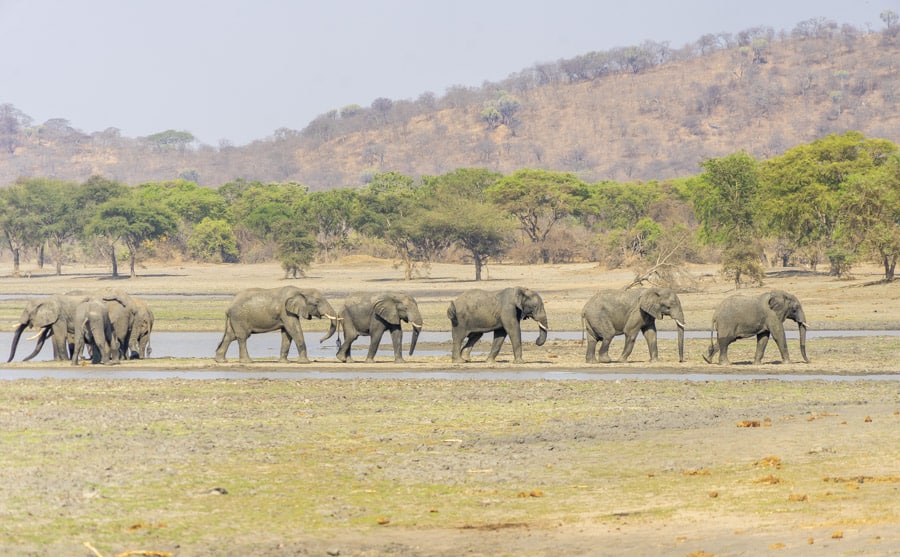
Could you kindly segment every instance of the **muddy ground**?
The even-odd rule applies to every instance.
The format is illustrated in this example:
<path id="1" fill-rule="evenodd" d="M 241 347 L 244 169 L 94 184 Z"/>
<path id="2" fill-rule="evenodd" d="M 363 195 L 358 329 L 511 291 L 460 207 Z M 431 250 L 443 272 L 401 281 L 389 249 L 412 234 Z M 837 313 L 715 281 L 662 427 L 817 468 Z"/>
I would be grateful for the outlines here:
<path id="1" fill-rule="evenodd" d="M 876 268 L 845 282 L 800 270 L 772 272 L 766 286 L 798 294 L 814 329 L 875 329 L 888 331 L 872 338 L 810 340 L 811 363 L 781 364 L 771 342 L 763 365 L 751 366 L 752 341 L 734 347 L 731 367 L 707 366 L 699 357 L 706 342 L 689 341 L 684 364 L 676 361 L 673 342 L 661 342 L 659 363 L 648 363 L 646 347 L 640 340 L 629 363 L 587 367 L 578 341 L 525 346 L 526 365 L 514 366 L 507 344 L 498 364 L 452 365 L 447 357 L 413 357 L 401 368 L 390 362 L 349 365 L 376 375 L 366 379 L 91 379 L 83 367 L 72 378 L 0 380 L 0 555 L 110 556 L 141 550 L 153 555 L 199 556 L 388 555 L 891 555 L 900 553 L 900 384 L 890 377 L 900 372 L 900 340 L 897 336 L 900 296 L 897 285 L 868 285 L 878 277 Z M 362 260 L 315 268 L 297 283 L 318 287 L 336 300 L 352 290 L 406 289 L 415 293 L 433 327 L 440 330 L 447 301 L 466 288 L 524 284 L 542 291 L 553 328 L 577 330 L 577 312 L 596 287 L 623 287 L 630 275 L 603 272 L 592 266 L 494 266 L 485 285 L 468 280 L 471 267 L 434 266 L 429 277 L 405 283 L 388 263 Z M 147 267 L 138 279 L 109 281 L 97 270 L 79 269 L 59 277 L 0 278 L 5 294 L 37 295 L 86 287 L 123 287 L 133 294 L 157 295 L 158 330 L 216 330 L 226 298 L 188 305 L 175 295 L 232 293 L 246 286 L 285 285 L 276 266 Z M 734 291 L 709 268 L 696 268 L 697 284 L 681 295 L 690 329 L 703 330 L 716 303 Z M 152 359 L 116 369 L 269 370 L 347 370 L 349 366 L 323 360 L 304 366 L 262 360 L 246 367 L 203 360 Z M 519 370 L 571 370 L 618 376 L 603 380 L 527 380 L 514 377 Z M 447 372 L 438 379 L 393 379 L 386 373 L 400 369 Z M 22 302 L 15 299 L 0 304 L 0 319 L 10 331 Z M 443 378 L 470 370 L 510 372 L 505 379 Z M 647 371 L 672 379 L 640 380 Z M 60 368 L 48 362 L 32 366 L 35 370 Z"/>

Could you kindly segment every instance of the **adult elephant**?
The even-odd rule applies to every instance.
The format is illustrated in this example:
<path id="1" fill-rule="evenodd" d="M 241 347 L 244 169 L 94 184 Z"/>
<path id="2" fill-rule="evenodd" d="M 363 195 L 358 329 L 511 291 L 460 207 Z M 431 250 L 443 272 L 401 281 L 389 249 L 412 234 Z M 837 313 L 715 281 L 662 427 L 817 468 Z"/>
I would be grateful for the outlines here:
<path id="1" fill-rule="evenodd" d="M 344 336 L 337 353 L 338 360 L 345 362 L 351 359 L 350 354 L 351 345 L 360 336 L 367 335 L 371 337 L 366 362 L 373 362 L 385 330 L 390 332 L 393 348 L 395 362 L 403 362 L 402 349 L 402 322 L 411 323 L 412 333 L 409 349 L 409 356 L 413 354 L 423 322 L 416 300 L 407 294 L 398 292 L 386 292 L 377 294 L 365 293 L 352 294 L 348 297 L 340 314 L 340 320 Z"/>
<path id="2" fill-rule="evenodd" d="M 527 288 L 519 286 L 496 291 L 488 291 L 477 289 L 466 291 L 450 303 L 447 312 L 452 328 L 452 359 L 455 363 L 470 361 L 472 346 L 487 332 L 493 332 L 494 336 L 491 350 L 487 358 L 487 362 L 494 362 L 507 335 L 512 345 L 515 363 L 523 363 L 521 336 L 521 320 L 529 318 L 537 321 L 540 331 L 536 344 L 541 347 L 546 340 L 548 329 L 548 322 L 542 299 L 539 294 Z"/>
<path id="3" fill-rule="evenodd" d="M 317 289 L 302 289 L 292 286 L 271 289 L 255 288 L 247 289 L 237 294 L 226 312 L 225 332 L 214 357 L 217 362 L 225 362 L 227 349 L 233 341 L 237 340 L 239 347 L 239 360 L 245 364 L 251 361 L 245 344 L 249 335 L 280 330 L 282 334 L 280 361 L 286 362 L 292 340 L 299 353 L 298 359 L 299 363 L 308 363 L 307 350 L 300 320 L 325 317 L 331 320 L 330 328 L 323 340 L 331 337 L 336 330 L 338 319 L 332 307 L 323 295 Z"/>
<path id="4" fill-rule="evenodd" d="M 95 296 L 106 304 L 117 340 L 120 359 L 137 359 L 146 357 L 148 354 L 150 335 L 153 326 L 154 316 L 146 301 L 130 295 L 121 289 L 109 289 L 98 292 Z M 90 292 L 75 291 L 69 294 L 86 295 L 91 295 Z"/>
<path id="5" fill-rule="evenodd" d="M 119 362 L 119 351 L 118 340 L 109 313 L 106 301 L 98 299 L 89 299 L 80 303 L 76 308 L 74 338 L 74 347 L 71 358 L 72 365 L 77 365 L 82 356 L 85 346 L 89 347 L 92 363 L 110 364 Z"/>
<path id="6" fill-rule="evenodd" d="M 806 352 L 806 342 L 807 322 L 801 303 L 797 297 L 784 291 L 774 290 L 756 296 L 734 295 L 723 300 L 714 312 L 710 334 L 710 345 L 703 357 L 710 364 L 715 353 L 719 352 L 718 364 L 729 364 L 727 351 L 730 344 L 739 339 L 756 336 L 757 345 L 753 364 L 761 364 L 769 337 L 773 337 L 780 351 L 782 361 L 786 363 L 790 362 L 783 322 L 789 318 L 798 323 L 801 354 L 805 362 L 809 362 Z M 718 342 L 713 342 L 715 333 Z"/>
<path id="7" fill-rule="evenodd" d="M 625 335 L 625 344 L 619 361 L 624 362 L 630 357 L 638 332 L 642 333 L 648 345 L 650 361 L 659 361 L 658 353 L 656 320 L 668 316 L 674 319 L 677 327 L 679 362 L 684 362 L 684 335 L 685 319 L 680 299 L 673 290 L 666 288 L 641 288 L 632 290 L 602 290 L 593 295 L 585 305 L 581 313 L 583 327 L 587 338 L 586 355 L 586 363 L 600 362 L 609 363 L 611 359 L 608 353 L 613 337 L 620 335 Z M 597 345 L 600 341 L 599 361 L 597 355 Z"/>
<path id="8" fill-rule="evenodd" d="M 28 361 L 39 353 L 48 337 L 52 337 L 53 353 L 54 359 L 58 361 L 65 361 L 70 359 L 70 348 L 68 340 L 75 333 L 75 317 L 77 305 L 90 298 L 84 295 L 61 295 L 57 294 L 42 299 L 29 301 L 20 316 L 18 325 L 15 330 L 11 346 L 8 363 L 14 358 L 22 332 L 29 328 L 35 328 L 39 329 L 36 346 L 33 352 L 23 360 Z"/>

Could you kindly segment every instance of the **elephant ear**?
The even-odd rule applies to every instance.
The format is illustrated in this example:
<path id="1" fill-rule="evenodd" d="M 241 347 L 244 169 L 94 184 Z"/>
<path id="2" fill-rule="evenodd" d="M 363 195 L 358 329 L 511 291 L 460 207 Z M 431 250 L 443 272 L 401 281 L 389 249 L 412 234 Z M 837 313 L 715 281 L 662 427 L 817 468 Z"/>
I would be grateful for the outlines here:
<path id="1" fill-rule="evenodd" d="M 663 318 L 659 293 L 651 290 L 649 290 L 641 295 L 639 304 L 641 310 L 657 319 L 661 319 Z"/>
<path id="2" fill-rule="evenodd" d="M 522 287 L 516 287 L 515 305 L 519 311 L 525 311 L 525 304 L 527 300 L 532 294 L 530 290 L 526 288 Z"/>
<path id="3" fill-rule="evenodd" d="M 398 302 L 389 296 L 384 296 L 377 299 L 374 304 L 374 312 L 384 321 L 393 325 L 400 325 L 400 313 L 398 307 Z"/>
<path id="4" fill-rule="evenodd" d="M 61 309 L 59 304 L 56 300 L 51 298 L 42 302 L 37 306 L 32 319 L 34 328 L 41 328 L 46 327 L 58 321 L 60 317 L 60 313 Z"/>
<path id="5" fill-rule="evenodd" d="M 285 302 L 285 308 L 288 313 L 304 318 L 308 315 L 307 309 L 307 298 L 301 294 L 297 294 L 288 298 Z"/>
<path id="6" fill-rule="evenodd" d="M 777 314 L 781 315 L 781 314 L 786 308 L 787 301 L 781 293 L 777 292 L 771 292 L 769 296 L 768 303 L 769 308 L 773 310 Z"/>

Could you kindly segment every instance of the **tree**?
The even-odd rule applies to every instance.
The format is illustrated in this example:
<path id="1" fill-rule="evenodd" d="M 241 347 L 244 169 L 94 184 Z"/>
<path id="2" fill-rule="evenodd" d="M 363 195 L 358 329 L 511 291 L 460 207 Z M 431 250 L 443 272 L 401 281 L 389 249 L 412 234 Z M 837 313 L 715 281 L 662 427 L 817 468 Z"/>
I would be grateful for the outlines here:
<path id="1" fill-rule="evenodd" d="M 281 221 L 277 226 L 277 248 L 276 255 L 285 271 L 285 278 L 303 276 L 305 270 L 313 261 L 317 247 L 314 235 L 304 218 L 294 218 Z"/>
<path id="2" fill-rule="evenodd" d="M 841 212 L 841 197 L 847 181 L 852 175 L 865 175 L 875 171 L 887 162 L 893 154 L 898 152 L 898 147 L 888 140 L 867 138 L 859 132 L 848 132 L 840 135 L 833 134 L 819 140 L 792 148 L 781 156 L 770 159 L 759 165 L 762 224 L 771 234 L 791 243 L 808 254 L 813 270 L 820 256 L 829 253 L 839 255 L 846 250 L 837 249 L 837 229 Z M 841 255 L 841 265 L 835 260 L 831 260 L 831 274 L 837 275 L 847 268 Z"/>
<path id="3" fill-rule="evenodd" d="M 8 103 L 0 104 L 0 147 L 9 154 L 14 154 L 19 143 L 20 138 L 19 135 L 22 128 L 31 125 L 32 119 L 13 105 Z"/>
<path id="4" fill-rule="evenodd" d="M 160 150 L 176 149 L 182 152 L 187 146 L 195 141 L 195 137 L 190 132 L 184 131 L 178 131 L 170 129 L 146 137 L 147 141 L 154 145 Z"/>
<path id="5" fill-rule="evenodd" d="M 483 169 L 460 169 L 441 176 L 422 178 L 429 190 L 431 202 L 429 211 L 423 216 L 421 226 L 426 237 L 432 238 L 434 242 L 442 241 L 455 244 L 464 250 L 475 266 L 475 281 L 482 281 L 483 269 L 489 260 L 501 256 L 508 247 L 514 226 L 509 217 L 486 200 L 486 191 L 502 178 L 501 174 Z"/>
<path id="6" fill-rule="evenodd" d="M 40 250 L 43 255 L 43 241 L 49 245 L 55 264 L 55 272 L 57 276 L 61 275 L 64 256 L 64 247 L 80 233 L 84 224 L 81 213 L 75 203 L 80 188 L 78 184 L 47 179 L 30 179 L 19 182 L 27 188 L 28 210 L 36 216 L 38 241 L 41 242 Z M 43 257 L 41 257 L 41 267 L 43 262 Z"/>
<path id="7" fill-rule="evenodd" d="M 316 238 L 320 249 L 327 261 L 334 253 L 350 247 L 350 237 L 354 215 L 359 212 L 358 203 L 358 196 L 356 190 L 345 188 L 318 192 L 314 192 L 309 195 L 309 203 L 308 214 L 317 234 Z"/>
<path id="8" fill-rule="evenodd" d="M 40 215 L 35 209 L 33 203 L 34 199 L 30 196 L 27 185 L 23 183 L 17 183 L 7 188 L 0 190 L 0 227 L 3 233 L 4 239 L 13 257 L 13 275 L 19 275 L 20 269 L 22 252 L 29 247 L 38 245 L 40 236 Z"/>
<path id="9" fill-rule="evenodd" d="M 840 214 L 836 233 L 843 246 L 873 255 L 879 260 L 883 267 L 885 282 L 893 282 L 895 275 L 897 260 L 900 255 L 900 156 L 895 155 L 890 163 L 883 166 L 876 171 L 863 175 L 854 175 L 847 180 L 844 188 L 839 197 Z"/>
<path id="10" fill-rule="evenodd" d="M 78 190 L 74 200 L 74 206 L 77 212 L 79 234 L 82 244 L 86 246 L 93 244 L 101 255 L 109 255 L 113 276 L 118 276 L 118 263 L 115 251 L 115 246 L 108 238 L 88 233 L 88 225 L 95 215 L 99 206 L 110 200 L 131 195 L 131 190 L 123 184 L 95 175 L 84 182 Z"/>
<path id="11" fill-rule="evenodd" d="M 202 261 L 212 261 L 228 263 L 236 263 L 239 259 L 239 255 L 236 238 L 231 226 L 228 221 L 206 217 L 195 227 L 192 235 L 188 242 L 188 248 L 192 257 Z"/>
<path id="12" fill-rule="evenodd" d="M 139 254 L 154 242 L 177 230 L 177 217 L 161 203 L 143 199 L 132 191 L 130 196 L 113 199 L 104 203 L 97 208 L 97 214 L 93 217 L 88 226 L 89 234 L 100 235 L 109 238 L 113 246 L 119 241 L 123 241 L 129 252 L 130 272 L 131 279 L 136 276 L 135 267 Z M 117 269 L 113 268 L 113 276 L 117 276 Z"/>
<path id="13" fill-rule="evenodd" d="M 573 174 L 536 169 L 522 169 L 499 180 L 485 191 L 487 198 L 501 209 L 511 214 L 519 221 L 521 229 L 533 244 L 538 247 L 541 261 L 548 263 L 551 257 L 545 246 L 547 238 L 556 223 L 572 214 L 587 190 L 587 184 Z"/>
<path id="14" fill-rule="evenodd" d="M 700 165 L 706 170 L 699 178 L 692 193 L 696 212 L 701 224 L 701 235 L 707 242 L 719 245 L 724 248 L 723 270 L 727 276 L 733 276 L 736 286 L 740 287 L 744 278 L 748 276 L 755 282 L 760 283 L 764 273 L 761 265 L 762 251 L 756 217 L 759 200 L 759 181 L 758 164 L 748 153 L 740 152 L 717 159 L 708 159 Z"/>

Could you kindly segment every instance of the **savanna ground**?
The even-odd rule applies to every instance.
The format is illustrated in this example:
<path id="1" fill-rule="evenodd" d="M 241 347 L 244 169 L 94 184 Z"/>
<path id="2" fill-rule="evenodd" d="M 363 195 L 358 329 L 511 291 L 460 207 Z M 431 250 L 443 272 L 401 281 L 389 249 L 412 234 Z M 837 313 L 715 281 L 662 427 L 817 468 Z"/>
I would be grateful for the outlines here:
<path id="1" fill-rule="evenodd" d="M 884 330 L 883 334 L 858 338 L 809 338 L 810 363 L 782 364 L 771 341 L 763 365 L 752 366 L 753 340 L 732 346 L 732 367 L 707 366 L 699 357 L 709 340 L 688 339 L 684 363 L 678 363 L 673 340 L 660 340 L 661 362 L 649 363 L 646 344 L 640 339 L 628 364 L 586 365 L 581 342 L 552 340 L 536 348 L 534 322 L 523 323 L 526 365 L 515 366 L 507 342 L 497 364 L 452 365 L 448 356 L 414 356 L 397 366 L 386 355 L 371 365 L 321 360 L 304 366 L 261 360 L 246 366 L 207 359 L 156 358 L 119 365 L 115 371 L 173 369 L 218 370 L 366 371 L 368 379 L 91 379 L 85 370 L 39 361 L 28 368 L 71 371 L 73 378 L 0 380 L 0 555 L 112 556 L 139 550 L 151 555 L 195 556 L 380 555 L 890 555 L 900 553 L 900 381 L 871 378 L 900 372 L 900 297 L 898 284 L 876 284 L 878 268 L 864 268 L 849 282 L 801 270 L 772 270 L 764 288 L 784 288 L 800 297 L 813 330 Z M 466 288 L 525 285 L 543 294 L 552 330 L 578 330 L 581 305 L 599 288 L 621 288 L 633 278 L 627 271 L 606 272 L 590 264 L 489 267 L 488 281 L 473 283 L 471 266 L 433 265 L 428 277 L 404 283 L 401 271 L 382 261 L 353 259 L 312 268 L 305 279 L 286 281 L 277 266 L 146 266 L 136 279 L 110 280 L 102 268 L 69 268 L 61 278 L 32 271 L 30 278 L 0 277 L 0 326 L 11 331 L 26 297 L 79 289 L 123 288 L 133 295 L 150 295 L 158 331 L 221 331 L 227 296 L 245 287 L 293 284 L 321 289 L 337 308 L 350 291 L 402 289 L 417 297 L 428 329 L 447 331 L 446 304 Z M 697 267 L 695 289 L 681 294 L 689 330 L 707 330 L 715 304 L 735 291 L 709 267 Z M 587 374 L 618 374 L 614 380 L 519 379 L 516 371 L 574 370 Z M 504 379 L 446 378 L 449 372 L 505 371 Z M 445 372 L 435 379 L 396 379 L 396 370 Z M 316 343 L 327 323 L 304 322 L 308 342 Z M 642 379 L 646 372 L 670 375 L 672 379 Z M 795 363 L 800 354 L 795 340 L 789 342 Z M 659 329 L 675 330 L 668 318 Z M 223 294 L 196 299 L 189 294 Z"/>

